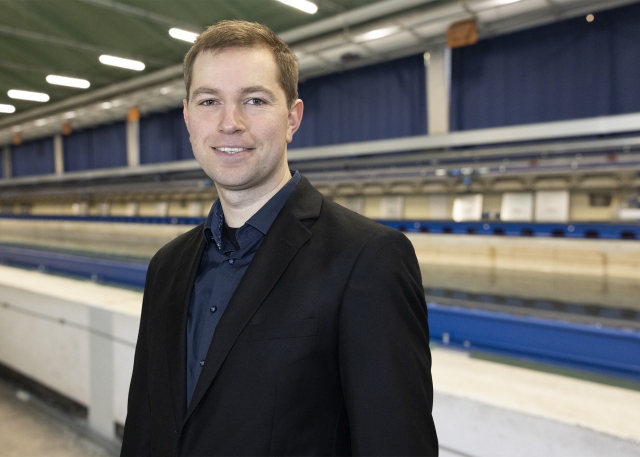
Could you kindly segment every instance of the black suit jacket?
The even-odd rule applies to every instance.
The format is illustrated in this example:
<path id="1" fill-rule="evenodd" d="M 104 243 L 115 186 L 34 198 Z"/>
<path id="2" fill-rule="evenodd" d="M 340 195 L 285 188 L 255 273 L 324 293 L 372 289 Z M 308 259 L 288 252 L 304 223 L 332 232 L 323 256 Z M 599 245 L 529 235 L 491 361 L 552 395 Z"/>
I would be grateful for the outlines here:
<path id="1" fill-rule="evenodd" d="M 157 253 L 149 264 L 122 448 L 122 456 L 233 455 L 437 455 L 438 447 L 432 416 L 432 387 L 427 317 L 420 272 L 412 245 L 403 234 L 371 221 L 326 199 L 303 178 L 274 222 L 239 285 L 217 327 L 190 406 L 186 406 L 186 325 L 188 305 L 204 243 L 201 225 L 176 238 Z"/>

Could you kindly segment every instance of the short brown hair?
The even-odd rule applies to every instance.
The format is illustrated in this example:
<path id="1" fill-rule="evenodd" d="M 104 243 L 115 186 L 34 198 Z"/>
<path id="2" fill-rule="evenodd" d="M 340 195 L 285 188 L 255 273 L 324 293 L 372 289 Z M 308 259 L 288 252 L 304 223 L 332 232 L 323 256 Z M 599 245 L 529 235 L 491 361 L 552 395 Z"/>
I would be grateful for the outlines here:
<path id="1" fill-rule="evenodd" d="M 267 27 L 261 24 L 251 22 L 235 20 L 225 20 L 208 27 L 197 39 L 186 55 L 183 63 L 185 86 L 189 99 L 192 71 L 195 59 L 201 53 L 207 51 L 215 52 L 232 48 L 244 48 L 263 47 L 268 49 L 273 53 L 278 70 L 278 81 L 285 93 L 288 105 L 290 108 L 298 97 L 298 64 L 296 56 L 286 43 Z"/>

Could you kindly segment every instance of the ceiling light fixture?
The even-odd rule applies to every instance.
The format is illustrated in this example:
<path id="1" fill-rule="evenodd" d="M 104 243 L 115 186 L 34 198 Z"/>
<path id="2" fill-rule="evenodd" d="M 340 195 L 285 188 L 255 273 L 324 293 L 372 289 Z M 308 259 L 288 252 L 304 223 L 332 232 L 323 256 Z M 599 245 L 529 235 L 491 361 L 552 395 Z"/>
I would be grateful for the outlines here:
<path id="1" fill-rule="evenodd" d="M 145 69 L 145 64 L 139 61 L 128 59 L 107 55 L 101 55 L 98 60 L 103 64 L 132 70 L 141 71 Z"/>
<path id="2" fill-rule="evenodd" d="M 15 106 L 6 104 L 0 104 L 0 113 L 14 113 L 16 109 L 15 110 Z"/>
<path id="3" fill-rule="evenodd" d="M 77 88 L 85 89 L 90 87 L 90 82 L 86 80 L 82 79 L 75 78 L 55 75 L 47 75 L 46 80 L 49 84 L 58 85 Z"/>
<path id="4" fill-rule="evenodd" d="M 390 27 L 377 29 L 364 33 L 355 37 L 353 41 L 359 42 L 363 42 L 370 41 L 386 37 L 396 33 L 399 31 L 399 27 L 395 26 Z"/>
<path id="5" fill-rule="evenodd" d="M 45 102 L 49 101 L 50 97 L 45 93 L 32 92 L 28 91 L 18 90 L 9 90 L 7 93 L 10 98 L 24 100 L 41 102 Z"/>
<path id="6" fill-rule="evenodd" d="M 307 13 L 312 14 L 316 13 L 318 9 L 317 5 L 309 1 L 305 0 L 276 0 L 282 3 Z"/>
<path id="7" fill-rule="evenodd" d="M 176 28 L 171 28 L 169 31 L 170 36 L 174 38 L 192 43 L 194 43 L 199 34 L 192 32 Z"/>

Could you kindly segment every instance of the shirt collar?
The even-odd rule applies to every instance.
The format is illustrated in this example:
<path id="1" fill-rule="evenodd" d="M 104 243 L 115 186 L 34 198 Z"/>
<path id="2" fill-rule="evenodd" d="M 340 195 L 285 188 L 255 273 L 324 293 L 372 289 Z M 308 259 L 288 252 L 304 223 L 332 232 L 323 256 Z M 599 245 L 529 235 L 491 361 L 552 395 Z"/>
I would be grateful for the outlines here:
<path id="1" fill-rule="evenodd" d="M 295 170 L 290 170 L 293 177 L 237 231 L 239 237 L 248 225 L 258 230 L 264 236 L 268 231 L 273 222 L 299 182 L 301 178 L 299 171 Z M 222 229 L 224 222 L 224 216 L 221 204 L 218 198 L 213 205 L 206 220 L 203 233 L 208 246 L 212 239 L 216 244 L 218 249 L 222 249 Z"/>

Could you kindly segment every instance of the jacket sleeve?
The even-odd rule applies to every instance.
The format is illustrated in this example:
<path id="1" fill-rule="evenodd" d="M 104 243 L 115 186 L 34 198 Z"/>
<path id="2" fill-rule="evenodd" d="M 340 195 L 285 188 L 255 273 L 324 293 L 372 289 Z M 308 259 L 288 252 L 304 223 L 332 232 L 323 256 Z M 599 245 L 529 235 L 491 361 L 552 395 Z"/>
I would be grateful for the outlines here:
<path id="1" fill-rule="evenodd" d="M 127 415 L 124 428 L 121 456 L 149 456 L 151 452 L 151 415 L 148 386 L 148 342 L 147 331 L 148 325 L 147 321 L 152 300 L 153 280 L 155 276 L 155 256 L 151 261 L 147 270 L 140 323 L 135 353 L 133 371 L 128 396 Z"/>
<path id="2" fill-rule="evenodd" d="M 399 232 L 385 230 L 372 236 L 361 250 L 350 275 L 343 299 L 339 325 L 339 348 L 340 370 L 350 430 L 353 455 L 413 455 L 438 456 L 438 442 L 432 416 L 433 395 L 427 314 L 420 271 L 413 247 L 407 238 Z"/>

